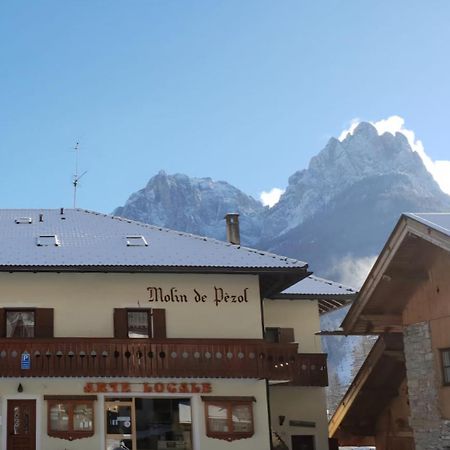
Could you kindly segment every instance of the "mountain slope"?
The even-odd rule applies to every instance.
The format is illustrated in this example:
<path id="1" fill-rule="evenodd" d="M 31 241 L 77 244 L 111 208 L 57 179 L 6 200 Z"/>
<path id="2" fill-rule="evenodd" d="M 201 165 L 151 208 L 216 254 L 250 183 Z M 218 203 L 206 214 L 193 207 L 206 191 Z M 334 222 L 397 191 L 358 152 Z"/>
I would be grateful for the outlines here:
<path id="1" fill-rule="evenodd" d="M 146 223 L 215 238 L 225 240 L 226 232 L 224 222 L 224 214 L 231 212 L 240 212 L 241 235 L 242 240 L 248 244 L 254 244 L 259 236 L 261 231 L 260 216 L 264 208 L 259 202 L 224 181 L 214 181 L 210 178 L 191 178 L 183 174 L 167 175 L 164 171 L 160 171 L 156 176 L 152 177 L 145 188 L 131 195 L 123 207 L 116 208 L 113 214 Z"/>

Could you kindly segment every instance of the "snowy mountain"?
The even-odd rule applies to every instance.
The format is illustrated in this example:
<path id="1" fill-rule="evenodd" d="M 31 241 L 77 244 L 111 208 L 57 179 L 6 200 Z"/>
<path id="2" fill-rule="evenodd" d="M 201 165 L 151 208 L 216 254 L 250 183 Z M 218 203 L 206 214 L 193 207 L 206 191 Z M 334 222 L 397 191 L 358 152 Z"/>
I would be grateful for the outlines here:
<path id="1" fill-rule="evenodd" d="M 373 125 L 362 122 L 341 141 L 332 137 L 323 150 L 311 160 L 308 168 L 294 173 L 289 179 L 288 187 L 278 203 L 272 208 L 263 207 L 259 202 L 224 181 L 214 181 L 209 178 L 191 178 L 185 175 L 167 175 L 164 171 L 151 178 L 145 188 L 131 195 L 124 206 L 116 209 L 114 214 L 145 222 L 220 239 L 225 239 L 224 215 L 228 212 L 239 212 L 241 216 L 241 239 L 243 244 L 308 261 L 312 270 L 317 274 L 349 284 L 358 284 L 382 246 L 401 213 L 405 211 L 450 211 L 450 197 L 442 192 L 417 153 L 413 151 L 404 135 L 386 133 L 380 136 Z"/>
<path id="2" fill-rule="evenodd" d="M 241 239 L 249 245 L 255 244 L 261 233 L 261 222 L 260 218 L 264 208 L 259 202 L 224 181 L 214 181 L 210 178 L 191 178 L 182 174 L 169 175 L 161 170 L 156 176 L 152 177 L 145 188 L 131 195 L 123 207 L 116 208 L 113 214 L 142 222 L 209 237 L 225 240 L 226 232 L 224 221 L 225 214 L 231 212 L 240 212 Z"/>

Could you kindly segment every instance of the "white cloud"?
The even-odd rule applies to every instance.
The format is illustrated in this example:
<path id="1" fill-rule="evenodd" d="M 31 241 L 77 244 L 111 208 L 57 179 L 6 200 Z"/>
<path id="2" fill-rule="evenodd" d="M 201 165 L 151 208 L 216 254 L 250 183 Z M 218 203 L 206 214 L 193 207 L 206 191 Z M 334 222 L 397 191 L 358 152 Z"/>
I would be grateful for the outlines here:
<path id="1" fill-rule="evenodd" d="M 425 166 L 443 191 L 450 195 L 450 161 L 446 160 L 439 160 L 433 161 L 431 157 L 426 153 L 422 141 L 416 139 L 415 132 L 404 127 L 405 120 L 401 116 L 395 115 L 386 119 L 375 122 L 369 122 L 376 128 L 379 135 L 381 135 L 388 132 L 394 135 L 398 132 L 402 133 L 407 139 L 411 147 L 421 158 Z M 344 140 L 348 134 L 352 134 L 357 126 L 362 121 L 359 119 L 353 119 L 350 124 L 349 128 L 343 131 L 339 136 L 340 141 Z"/>
<path id="2" fill-rule="evenodd" d="M 265 191 L 261 192 L 260 197 L 261 203 L 265 206 L 273 207 L 279 200 L 281 196 L 284 192 L 284 190 L 279 188 L 272 188 L 269 192 Z"/>
<path id="3" fill-rule="evenodd" d="M 334 268 L 334 272 L 340 282 L 346 285 L 359 289 L 362 285 L 376 260 L 376 256 L 370 256 L 358 258 L 354 258 L 348 255 L 341 260 Z"/>

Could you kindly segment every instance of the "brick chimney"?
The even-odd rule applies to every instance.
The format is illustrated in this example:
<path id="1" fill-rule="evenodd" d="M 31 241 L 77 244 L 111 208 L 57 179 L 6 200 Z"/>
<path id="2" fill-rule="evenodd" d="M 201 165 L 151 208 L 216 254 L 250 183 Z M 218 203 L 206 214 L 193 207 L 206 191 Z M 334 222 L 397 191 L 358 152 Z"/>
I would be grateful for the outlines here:
<path id="1" fill-rule="evenodd" d="M 240 240 L 239 217 L 239 213 L 227 213 L 225 216 L 226 223 L 227 241 L 235 245 L 240 245 Z"/>

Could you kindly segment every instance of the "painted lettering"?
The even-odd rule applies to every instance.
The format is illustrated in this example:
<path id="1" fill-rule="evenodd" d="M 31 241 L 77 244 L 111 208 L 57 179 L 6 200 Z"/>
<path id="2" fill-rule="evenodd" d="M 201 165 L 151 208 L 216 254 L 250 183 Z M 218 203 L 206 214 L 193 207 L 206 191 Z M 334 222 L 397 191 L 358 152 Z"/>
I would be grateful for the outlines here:
<path id="1" fill-rule="evenodd" d="M 194 290 L 194 298 L 196 303 L 203 302 L 201 303 L 205 303 L 207 299 L 207 295 L 204 295 L 199 292 L 195 289 Z"/>
<path id="2" fill-rule="evenodd" d="M 239 303 L 248 302 L 247 294 L 248 288 L 244 288 L 242 295 L 234 295 L 227 292 L 222 288 L 214 286 L 214 290 L 215 294 L 214 302 L 218 307 L 221 302 L 229 303 L 227 302 L 234 303 Z"/>
<path id="3" fill-rule="evenodd" d="M 148 302 L 160 302 L 167 303 L 169 302 L 184 303 L 188 302 L 187 295 L 179 293 L 175 287 L 170 288 L 170 290 L 165 292 L 163 290 L 161 287 L 147 287 L 148 295 Z"/>

